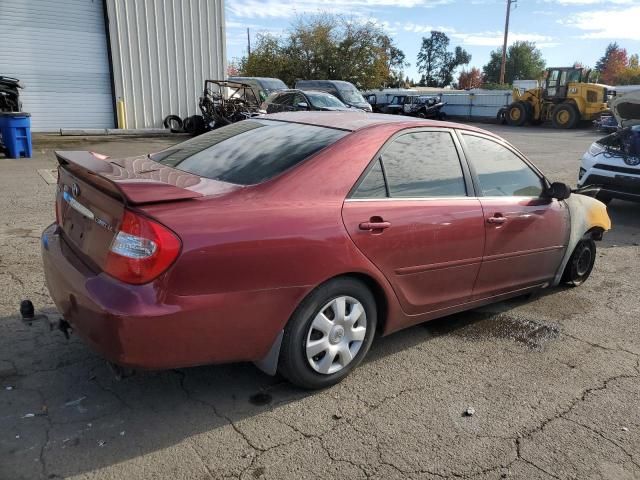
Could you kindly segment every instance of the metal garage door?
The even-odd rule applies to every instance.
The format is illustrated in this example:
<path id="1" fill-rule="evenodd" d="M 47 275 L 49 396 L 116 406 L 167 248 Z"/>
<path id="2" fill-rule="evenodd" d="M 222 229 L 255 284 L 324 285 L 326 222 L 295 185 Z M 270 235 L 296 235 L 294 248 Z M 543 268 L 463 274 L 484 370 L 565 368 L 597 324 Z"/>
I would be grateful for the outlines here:
<path id="1" fill-rule="evenodd" d="M 32 114 L 32 129 L 38 131 L 50 131 L 62 128 L 112 128 L 114 122 L 112 96 L 102 0 L 0 0 L 0 75 L 18 77 L 26 87 L 22 92 L 23 110 Z"/>

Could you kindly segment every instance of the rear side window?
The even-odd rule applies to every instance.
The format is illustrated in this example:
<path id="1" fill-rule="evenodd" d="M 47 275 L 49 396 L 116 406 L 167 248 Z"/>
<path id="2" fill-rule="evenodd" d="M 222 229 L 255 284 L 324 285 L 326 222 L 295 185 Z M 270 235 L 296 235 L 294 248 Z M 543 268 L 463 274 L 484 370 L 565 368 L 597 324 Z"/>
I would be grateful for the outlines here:
<path id="1" fill-rule="evenodd" d="M 332 144 L 350 132 L 330 128 L 292 123 L 253 119 L 243 121 L 214 130 L 149 156 L 152 160 L 171 167 L 206 178 L 242 185 L 248 185 L 261 183 L 295 166 L 317 152 Z"/>
<path id="2" fill-rule="evenodd" d="M 462 134 L 467 148 L 469 159 L 477 174 L 480 187 L 483 196 L 518 196 L 535 197 L 540 196 L 543 191 L 543 185 L 542 180 L 535 171 L 513 152 L 502 145 L 488 139 L 472 135 Z"/>
<path id="3" fill-rule="evenodd" d="M 377 160 L 373 165 L 353 194 L 351 198 L 360 199 L 385 198 L 387 195 L 384 176 L 381 165 L 380 160 Z"/>
<path id="4" fill-rule="evenodd" d="M 417 132 L 403 135 L 394 140 L 382 154 L 382 161 L 391 197 L 435 197 L 466 196 L 466 191 L 461 164 L 450 132 Z"/>

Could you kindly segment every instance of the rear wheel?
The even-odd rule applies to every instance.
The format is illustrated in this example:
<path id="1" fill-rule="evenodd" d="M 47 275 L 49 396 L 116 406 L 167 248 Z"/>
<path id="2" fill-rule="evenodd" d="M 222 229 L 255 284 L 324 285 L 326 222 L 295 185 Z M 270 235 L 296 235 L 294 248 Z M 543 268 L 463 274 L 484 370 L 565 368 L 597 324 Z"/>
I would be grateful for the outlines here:
<path id="1" fill-rule="evenodd" d="M 552 114 L 552 123 L 555 128 L 569 129 L 577 126 L 580 119 L 579 113 L 575 106 L 569 103 L 564 103 L 555 107 Z"/>
<path id="2" fill-rule="evenodd" d="M 523 102 L 516 102 L 511 104 L 508 108 L 506 115 L 506 119 L 508 124 L 512 126 L 521 126 L 525 124 L 527 120 L 527 108 Z"/>
<path id="3" fill-rule="evenodd" d="M 349 278 L 340 278 L 328 282 L 314 290 L 297 308 L 285 329 L 280 355 L 278 372 L 291 382 L 304 388 L 315 389 L 331 386 L 341 381 L 360 363 L 370 348 L 376 330 L 377 314 L 375 299 L 368 288 L 359 281 Z"/>
<path id="4" fill-rule="evenodd" d="M 586 281 L 590 275 L 595 263 L 596 255 L 596 245 L 593 239 L 589 238 L 585 238 L 578 243 L 573 252 L 565 268 L 562 279 L 563 283 L 575 287 L 580 285 Z"/>

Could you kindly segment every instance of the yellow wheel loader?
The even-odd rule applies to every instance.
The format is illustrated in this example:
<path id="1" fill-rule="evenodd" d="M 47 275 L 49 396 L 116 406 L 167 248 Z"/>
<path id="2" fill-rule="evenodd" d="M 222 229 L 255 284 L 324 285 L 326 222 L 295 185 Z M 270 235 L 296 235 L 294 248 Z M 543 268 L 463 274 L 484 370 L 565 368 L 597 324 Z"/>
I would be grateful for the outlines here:
<path id="1" fill-rule="evenodd" d="M 507 123 L 514 126 L 521 126 L 526 123 L 539 124 L 550 120 L 554 127 L 566 129 L 576 127 L 580 121 L 591 121 L 596 119 L 603 113 L 608 112 L 607 100 L 614 93 L 605 85 L 594 83 L 589 83 L 591 71 L 583 68 L 566 67 L 547 69 L 543 86 L 520 93 L 517 88 L 513 90 L 513 101 L 506 109 L 505 116 Z"/>

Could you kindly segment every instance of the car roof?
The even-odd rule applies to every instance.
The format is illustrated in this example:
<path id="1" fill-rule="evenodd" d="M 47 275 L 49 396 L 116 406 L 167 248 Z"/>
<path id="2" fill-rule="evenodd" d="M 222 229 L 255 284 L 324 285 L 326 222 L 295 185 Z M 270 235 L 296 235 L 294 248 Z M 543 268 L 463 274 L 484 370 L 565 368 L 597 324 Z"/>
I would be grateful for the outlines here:
<path id="1" fill-rule="evenodd" d="M 318 94 L 328 96 L 326 95 L 333 97 L 337 99 L 335 96 L 327 92 L 323 91 L 310 89 L 306 90 L 294 88 L 287 88 L 289 89 L 284 89 L 276 91 L 271 95 L 275 98 L 277 96 L 289 93 L 300 93 L 305 95 L 310 93 L 314 94 Z"/>
<path id="2" fill-rule="evenodd" d="M 500 138 L 491 132 L 472 126 L 456 123 L 425 119 L 400 115 L 369 113 L 362 111 L 301 111 L 299 112 L 285 112 L 266 115 L 264 119 L 270 119 L 346 130 L 355 131 L 370 127 L 394 124 L 398 126 L 398 130 L 405 128 L 420 127 L 438 127 L 462 129 L 485 134 L 496 138 Z"/>

